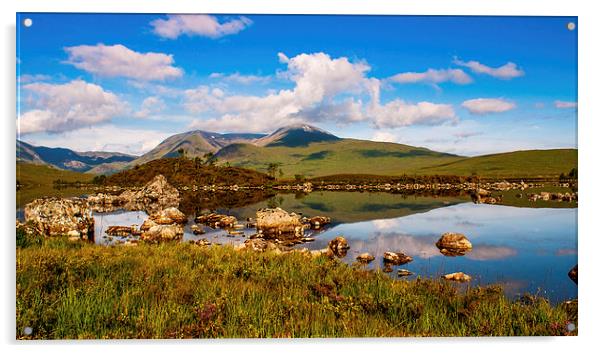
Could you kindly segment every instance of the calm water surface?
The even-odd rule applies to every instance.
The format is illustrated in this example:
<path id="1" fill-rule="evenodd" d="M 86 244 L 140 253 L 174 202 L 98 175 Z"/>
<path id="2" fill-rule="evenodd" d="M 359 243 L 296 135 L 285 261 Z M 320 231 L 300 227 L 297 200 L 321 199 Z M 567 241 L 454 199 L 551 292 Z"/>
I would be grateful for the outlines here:
<path id="1" fill-rule="evenodd" d="M 325 215 L 332 218 L 333 224 L 318 233 L 312 234 L 316 241 L 296 246 L 312 249 L 324 249 L 330 240 L 341 234 L 347 239 L 351 248 L 342 261 L 352 264 L 359 253 L 369 252 L 378 258 L 367 267 L 378 268 L 382 266 L 382 254 L 386 251 L 400 251 L 413 257 L 413 262 L 395 268 L 390 275 L 397 278 L 397 269 L 404 268 L 422 277 L 437 277 L 446 273 L 461 271 L 473 276 L 472 285 L 502 284 L 508 296 L 513 297 L 526 292 L 537 293 L 555 302 L 577 297 L 577 287 L 567 276 L 568 271 L 577 263 L 577 208 L 534 208 L 473 204 L 464 197 L 417 197 L 383 193 L 315 192 L 308 195 L 283 194 L 248 206 L 215 210 L 221 213 L 235 215 L 242 223 L 248 217 L 253 217 L 258 208 L 278 206 L 307 215 Z M 109 238 L 101 236 L 108 225 L 140 225 L 148 216 L 143 212 L 120 212 L 95 214 L 96 226 L 96 242 L 103 244 L 110 243 Z M 463 257 L 444 257 L 434 244 L 444 232 L 459 232 L 465 234 L 473 244 L 473 250 Z M 190 230 L 194 215 L 190 215 L 190 221 L 185 230 L 185 240 L 205 238 L 215 243 L 242 243 L 247 237 L 230 237 L 222 230 L 205 227 L 206 234 L 195 236 Z M 246 236 L 254 233 L 254 229 L 245 229 Z"/>

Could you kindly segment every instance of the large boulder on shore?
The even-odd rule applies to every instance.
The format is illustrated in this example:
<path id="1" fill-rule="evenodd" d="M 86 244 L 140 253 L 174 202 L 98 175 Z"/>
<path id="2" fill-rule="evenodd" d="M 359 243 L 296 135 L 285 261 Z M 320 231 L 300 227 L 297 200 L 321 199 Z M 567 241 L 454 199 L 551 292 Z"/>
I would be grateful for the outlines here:
<path id="1" fill-rule="evenodd" d="M 258 210 L 256 214 L 256 227 L 265 237 L 276 236 L 283 234 L 298 237 L 302 236 L 306 225 L 302 223 L 300 215 L 294 213 L 290 213 L 280 208 L 267 208 Z"/>
<path id="2" fill-rule="evenodd" d="M 454 233 L 448 232 L 444 233 L 436 243 L 437 248 L 439 248 L 441 253 L 446 256 L 462 256 L 471 251 L 472 249 L 472 245 L 466 236 L 460 233 Z"/>
<path id="3" fill-rule="evenodd" d="M 25 206 L 24 213 L 25 220 L 31 224 L 38 233 L 48 236 L 59 236 L 69 234 L 72 238 L 77 233 L 81 239 L 87 239 L 93 236 L 94 232 L 94 219 L 92 216 L 92 212 L 86 200 L 78 198 L 44 198 L 34 200 Z"/>

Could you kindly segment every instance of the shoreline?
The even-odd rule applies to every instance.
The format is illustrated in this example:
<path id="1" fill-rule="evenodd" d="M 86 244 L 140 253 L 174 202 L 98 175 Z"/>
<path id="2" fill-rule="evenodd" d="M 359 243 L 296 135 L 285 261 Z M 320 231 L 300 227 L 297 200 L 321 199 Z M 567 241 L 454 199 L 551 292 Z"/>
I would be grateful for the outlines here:
<path id="1" fill-rule="evenodd" d="M 40 244 L 17 249 L 17 339 L 39 338 L 112 338 L 277 337 L 364 337 L 397 336 L 552 335 L 577 334 L 564 329 L 568 321 L 577 324 L 577 301 L 552 306 L 546 300 L 528 294 L 517 300 L 508 300 L 497 286 L 469 287 L 466 293 L 459 293 L 452 283 L 430 279 L 394 280 L 377 271 L 369 271 L 320 256 L 315 259 L 297 252 L 279 256 L 270 252 L 236 251 L 231 246 L 207 247 L 184 243 L 142 244 L 137 247 L 99 247 L 89 244 L 71 243 L 63 239 L 49 239 Z M 35 327 L 33 337 L 23 337 L 19 332 L 25 324 Z"/>

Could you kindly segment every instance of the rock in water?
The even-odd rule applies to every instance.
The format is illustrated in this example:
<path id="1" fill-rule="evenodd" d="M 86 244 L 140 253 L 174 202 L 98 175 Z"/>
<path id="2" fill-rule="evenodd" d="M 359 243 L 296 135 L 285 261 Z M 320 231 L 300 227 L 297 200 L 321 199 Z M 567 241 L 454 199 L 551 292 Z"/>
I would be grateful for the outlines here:
<path id="1" fill-rule="evenodd" d="M 171 224 L 183 224 L 187 223 L 187 218 L 183 212 L 174 207 L 170 207 L 153 214 L 149 218 L 157 224 L 164 224 L 162 225 Z"/>
<path id="2" fill-rule="evenodd" d="M 568 274 L 569 278 L 575 282 L 577 285 L 578 279 L 578 265 L 575 265 L 569 272 Z"/>
<path id="3" fill-rule="evenodd" d="M 356 258 L 357 261 L 364 264 L 367 264 L 373 261 L 375 258 L 374 256 L 368 253 L 363 253 L 359 255 Z"/>
<path id="4" fill-rule="evenodd" d="M 413 258 L 400 252 L 396 253 L 397 252 L 385 252 L 383 256 L 383 260 L 386 266 L 387 264 L 394 265 L 400 265 L 408 263 L 414 260 L 413 259 Z"/>
<path id="5" fill-rule="evenodd" d="M 87 239 L 93 237 L 94 231 L 94 221 L 91 210 L 85 199 L 75 198 L 44 198 L 37 199 L 26 205 L 24 211 L 25 220 L 31 223 L 36 231 L 47 236 L 54 236 L 67 235 L 70 231 L 72 238 L 75 233 L 72 231 L 77 231 L 82 239 Z"/>
<path id="6" fill-rule="evenodd" d="M 414 273 L 406 269 L 399 269 L 397 274 L 398 274 L 399 277 L 405 277 L 414 275 Z"/>
<path id="7" fill-rule="evenodd" d="M 443 234 L 436 244 L 442 254 L 446 256 L 462 256 L 471 251 L 472 249 L 472 245 L 465 235 L 458 233 L 453 233 L 449 232 Z"/>
<path id="8" fill-rule="evenodd" d="M 336 256 L 340 258 L 345 257 L 349 248 L 349 246 L 345 238 L 341 236 L 339 236 L 329 242 L 329 250 Z"/>
<path id="9" fill-rule="evenodd" d="M 166 241 L 181 240 L 183 236 L 184 232 L 183 227 L 180 225 L 173 224 L 175 225 L 155 225 L 151 227 L 147 230 L 142 232 L 140 239 L 148 242 L 155 243 Z"/>
<path id="10" fill-rule="evenodd" d="M 462 272 L 457 272 L 448 274 L 442 276 L 442 278 L 446 280 L 462 282 L 466 282 L 471 280 L 471 278 L 470 276 L 465 274 Z"/>
<path id="11" fill-rule="evenodd" d="M 140 209 L 139 204 L 150 214 L 169 207 L 176 207 L 179 205 L 180 197 L 178 190 L 169 184 L 164 176 L 160 174 L 156 176 L 141 189 L 137 191 L 133 191 L 129 190 L 125 191 L 119 196 L 126 204 L 123 208 L 130 209 Z M 128 204 L 133 206 L 129 207 L 128 208 Z"/>
<path id="12" fill-rule="evenodd" d="M 332 220 L 328 217 L 324 216 L 315 216 L 308 219 L 307 220 L 307 224 L 308 222 L 312 228 L 318 229 L 322 228 L 325 225 L 330 223 L 331 221 Z"/>
<path id="13" fill-rule="evenodd" d="M 260 209 L 256 214 L 256 227 L 261 233 L 268 237 L 283 234 L 292 235 L 298 237 L 302 237 L 305 227 L 301 221 L 301 217 L 294 213 L 289 213 L 280 208 L 268 208 L 264 209 Z"/>

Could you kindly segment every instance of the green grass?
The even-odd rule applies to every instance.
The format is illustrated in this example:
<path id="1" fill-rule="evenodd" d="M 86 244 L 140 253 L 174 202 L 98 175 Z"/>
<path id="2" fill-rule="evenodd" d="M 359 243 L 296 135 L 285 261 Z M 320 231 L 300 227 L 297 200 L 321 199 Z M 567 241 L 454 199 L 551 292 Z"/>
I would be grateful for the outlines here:
<path id="1" fill-rule="evenodd" d="M 104 247 L 53 239 L 42 244 L 17 249 L 16 296 L 16 335 L 19 339 L 117 338 L 254 337 L 374 337 L 409 336 L 562 335 L 567 322 L 576 322 L 576 307 L 552 306 L 545 300 L 529 297 L 524 301 L 509 301 L 499 287 L 471 288 L 463 294 L 451 284 L 435 280 L 393 280 L 381 272 L 370 272 L 322 257 L 311 259 L 299 253 L 280 255 L 269 253 L 238 252 L 229 246 L 204 248 L 183 243 L 129 247 Z M 33 335 L 25 337 L 21 332 L 26 327 L 33 327 Z"/>
<path id="2" fill-rule="evenodd" d="M 568 174 L 572 168 L 576 168 L 578 151 L 575 149 L 555 149 L 551 150 L 538 150 L 520 151 L 505 153 L 473 157 L 436 166 L 424 167 L 417 172 L 420 174 L 440 174 L 471 175 L 473 172 L 480 176 L 493 178 L 530 177 L 558 177 L 561 173 Z"/>
<path id="3" fill-rule="evenodd" d="M 328 142 L 312 143 L 307 146 L 293 147 L 260 147 L 248 144 L 238 144 L 225 147 L 217 155 L 220 161 L 228 161 L 234 165 L 259 170 L 265 172 L 269 163 L 280 163 L 284 178 L 291 178 L 296 174 L 302 174 L 307 177 L 313 177 L 344 173 L 349 174 L 359 174 L 400 175 L 427 166 L 460 160 L 464 158 L 416 147 L 391 143 L 366 141 L 350 139 L 342 139 L 335 142 Z"/>

